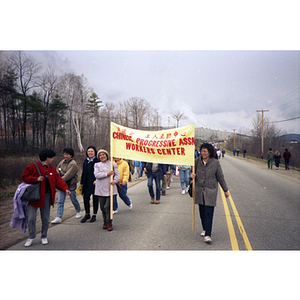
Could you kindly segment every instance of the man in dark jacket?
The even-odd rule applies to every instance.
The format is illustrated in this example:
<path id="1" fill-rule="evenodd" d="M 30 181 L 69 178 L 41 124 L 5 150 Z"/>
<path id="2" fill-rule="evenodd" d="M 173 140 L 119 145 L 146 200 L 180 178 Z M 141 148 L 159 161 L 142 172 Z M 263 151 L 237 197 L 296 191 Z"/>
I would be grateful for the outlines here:
<path id="1" fill-rule="evenodd" d="M 283 157 L 285 160 L 285 170 L 289 170 L 289 162 L 291 155 L 291 153 L 287 150 L 289 149 L 285 149 L 285 152 L 283 153 Z"/>
<path id="2" fill-rule="evenodd" d="M 148 180 L 148 184 L 147 184 L 151 200 L 150 199 L 151 204 L 159 204 L 160 202 L 161 188 L 161 180 L 166 179 L 167 167 L 167 166 L 163 164 L 151 163 L 144 163 L 143 162 L 142 167 L 147 176 Z M 155 198 L 153 187 L 153 179 L 155 180 L 156 190 L 156 196 Z"/>

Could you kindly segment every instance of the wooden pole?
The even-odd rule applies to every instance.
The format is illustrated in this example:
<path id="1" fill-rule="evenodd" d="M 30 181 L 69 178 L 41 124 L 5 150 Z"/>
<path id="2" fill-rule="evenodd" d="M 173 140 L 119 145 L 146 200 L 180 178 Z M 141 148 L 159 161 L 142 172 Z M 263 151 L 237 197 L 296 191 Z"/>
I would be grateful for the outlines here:
<path id="1" fill-rule="evenodd" d="M 110 219 L 113 219 L 113 185 L 110 185 Z M 111 156 L 111 170 L 113 170 L 113 160 Z M 111 175 L 110 178 L 110 182 L 114 181 L 113 180 L 113 175 Z"/>
<path id="2" fill-rule="evenodd" d="M 194 177 L 192 182 L 193 182 L 192 190 L 193 196 L 192 207 L 193 205 L 192 212 L 192 231 L 195 231 L 195 179 Z M 193 166 L 192 169 L 192 173 L 196 172 L 195 171 L 195 166 Z"/>

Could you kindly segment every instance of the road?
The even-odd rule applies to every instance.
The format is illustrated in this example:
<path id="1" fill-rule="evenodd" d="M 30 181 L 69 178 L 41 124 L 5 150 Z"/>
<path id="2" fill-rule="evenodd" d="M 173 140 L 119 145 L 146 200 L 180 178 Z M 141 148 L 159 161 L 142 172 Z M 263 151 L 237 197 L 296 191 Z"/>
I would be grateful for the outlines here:
<path id="1" fill-rule="evenodd" d="M 287 174 L 285 170 L 268 170 L 264 164 L 236 157 L 226 156 L 221 162 L 227 183 L 230 189 L 231 199 L 223 200 L 219 192 L 214 219 L 212 236 L 213 242 L 209 244 L 204 243 L 200 235 L 201 229 L 198 208 L 196 206 L 195 225 L 195 231 L 192 231 L 192 200 L 188 194 L 182 196 L 179 179 L 175 177 L 170 190 L 167 191 L 167 195 L 161 198 L 161 204 L 157 205 L 151 204 L 145 180 L 129 189 L 128 193 L 133 203 L 133 209 L 129 210 L 120 199 L 119 201 L 119 213 L 114 216 L 113 225 L 115 229 L 111 232 L 102 229 L 101 216 L 99 212 L 96 222 L 82 224 L 73 216 L 62 223 L 51 227 L 48 232 L 49 245 L 43 246 L 40 242 L 39 234 L 31 247 L 25 249 L 23 241 L 7 249 L 9 250 L 159 250 L 300 250 L 300 233 L 299 176 L 296 171 L 292 171 L 296 175 Z"/>

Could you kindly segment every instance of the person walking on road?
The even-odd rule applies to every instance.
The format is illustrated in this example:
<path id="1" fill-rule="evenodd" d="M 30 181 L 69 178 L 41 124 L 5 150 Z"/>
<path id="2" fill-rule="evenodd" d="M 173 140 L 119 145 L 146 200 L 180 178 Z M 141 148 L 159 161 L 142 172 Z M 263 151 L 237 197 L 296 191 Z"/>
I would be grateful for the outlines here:
<path id="1" fill-rule="evenodd" d="M 287 150 L 289 149 L 285 149 L 285 152 L 283 153 L 283 157 L 285 160 L 285 170 L 289 170 L 289 161 L 291 157 L 291 153 Z"/>
<path id="2" fill-rule="evenodd" d="M 115 162 L 117 165 L 120 178 L 119 181 L 120 188 L 118 188 L 118 192 L 119 196 L 129 208 L 130 209 L 132 209 L 132 202 L 128 196 L 127 193 L 127 185 L 129 178 L 129 166 L 127 162 L 122 159 L 118 158 L 114 158 Z M 117 213 L 118 206 L 117 197 L 115 197 L 114 200 L 113 205 L 113 209 L 114 213 Z"/>
<path id="3" fill-rule="evenodd" d="M 229 198 L 229 192 L 222 170 L 221 166 L 219 161 L 213 158 L 214 156 L 214 150 L 213 146 L 207 143 L 205 143 L 200 146 L 200 157 L 195 160 L 195 173 L 190 174 L 192 179 L 196 178 L 195 179 L 195 203 L 199 205 L 199 209 L 200 217 L 203 229 L 201 236 L 204 236 L 204 242 L 212 242 L 211 236 L 214 210 L 214 208 L 216 205 L 218 189 L 218 183 L 220 184 L 225 194 L 225 198 Z"/>
<path id="4" fill-rule="evenodd" d="M 185 165 L 178 165 L 179 174 L 180 178 L 180 181 L 182 192 L 183 195 L 188 192 L 189 183 L 189 179 L 190 175 L 191 166 Z"/>
<path id="5" fill-rule="evenodd" d="M 36 236 L 36 218 L 37 210 L 39 207 L 42 221 L 41 240 L 42 244 L 44 245 L 48 244 L 47 234 L 50 222 L 50 209 L 51 205 L 54 206 L 55 198 L 56 188 L 62 191 L 68 195 L 72 194 L 71 193 L 67 184 L 52 165 L 56 153 L 50 149 L 43 149 L 39 154 L 40 161 L 35 163 L 38 165 L 41 175 L 40 176 L 36 167 L 33 163 L 26 167 L 22 175 L 22 181 L 31 184 L 36 184 L 40 181 L 40 200 L 33 202 L 29 202 L 27 208 L 28 225 L 29 237 L 24 246 L 29 248 Z"/>
<path id="6" fill-rule="evenodd" d="M 272 148 L 269 148 L 269 151 L 267 153 L 268 169 L 272 169 L 273 165 L 274 153 L 272 150 Z"/>
<path id="7" fill-rule="evenodd" d="M 138 161 L 134 160 L 133 163 L 135 177 L 135 181 L 140 177 L 141 173 L 141 168 L 142 164 L 141 161 Z"/>
<path id="8" fill-rule="evenodd" d="M 149 163 L 143 163 L 143 167 L 144 171 L 146 174 L 148 179 L 148 183 L 147 184 L 149 193 L 151 198 L 150 201 L 151 204 L 160 204 L 161 188 L 161 180 L 163 180 L 163 178 L 166 178 L 166 174 L 167 170 L 165 164 Z M 155 181 L 156 191 L 156 196 L 154 193 L 153 184 L 153 180 Z"/>
<path id="9" fill-rule="evenodd" d="M 95 222 L 99 206 L 99 202 L 98 197 L 95 196 L 95 185 L 96 179 L 94 175 L 94 167 L 95 163 L 101 162 L 97 156 L 97 149 L 93 146 L 89 146 L 86 151 L 87 160 L 85 158 L 83 165 L 83 169 L 81 179 L 83 198 L 84 201 L 85 215 L 80 222 L 83 223 L 90 219 L 90 222 Z M 93 200 L 93 215 L 91 218 L 90 209 L 90 201 L 91 195 Z"/>
<path id="10" fill-rule="evenodd" d="M 117 165 L 116 163 L 113 163 L 113 170 L 111 170 L 111 163 L 109 160 L 109 155 L 107 151 L 103 149 L 100 149 L 97 154 L 97 156 L 100 160 L 100 162 L 94 164 L 94 174 L 96 179 L 95 190 L 95 194 L 99 200 L 103 218 L 103 229 L 108 229 L 108 231 L 113 231 L 112 220 L 110 217 L 111 203 L 110 205 L 111 184 L 113 187 L 113 195 L 117 195 L 117 189 L 116 185 L 120 178 Z M 111 182 L 111 176 L 113 176 L 113 180 Z"/>
<path id="11" fill-rule="evenodd" d="M 74 155 L 74 150 L 71 148 L 64 148 L 63 153 L 64 159 L 59 163 L 56 169 L 62 178 L 67 184 L 71 192 L 70 197 L 72 203 L 75 209 L 76 213 L 76 218 L 81 218 L 81 208 L 79 202 L 77 198 L 75 189 L 77 188 L 78 176 L 78 167 L 76 161 L 73 159 Z M 62 219 L 64 208 L 64 204 L 66 196 L 66 193 L 60 190 L 58 196 L 57 217 L 50 223 L 57 224 L 62 223 Z"/>
<path id="12" fill-rule="evenodd" d="M 279 165 L 281 161 L 281 155 L 279 151 L 277 149 L 274 154 L 274 157 L 276 169 L 277 170 L 279 169 Z"/>

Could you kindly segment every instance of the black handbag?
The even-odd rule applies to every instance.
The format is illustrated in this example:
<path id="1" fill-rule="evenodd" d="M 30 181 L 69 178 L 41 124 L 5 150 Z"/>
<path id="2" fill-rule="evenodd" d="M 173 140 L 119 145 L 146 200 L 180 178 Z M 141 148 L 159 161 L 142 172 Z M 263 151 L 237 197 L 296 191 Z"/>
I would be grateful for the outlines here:
<path id="1" fill-rule="evenodd" d="M 41 200 L 40 199 L 40 182 L 37 184 L 31 184 L 31 185 L 27 187 L 25 191 L 21 197 L 22 202 L 23 201 L 27 201 L 32 202 Z M 41 174 L 37 164 L 35 163 L 33 164 L 35 164 L 39 174 L 40 177 L 41 175 Z"/>
<path id="2" fill-rule="evenodd" d="M 188 190 L 188 195 L 189 193 L 190 197 L 193 197 L 193 180 L 191 179 L 190 178 Z"/>

